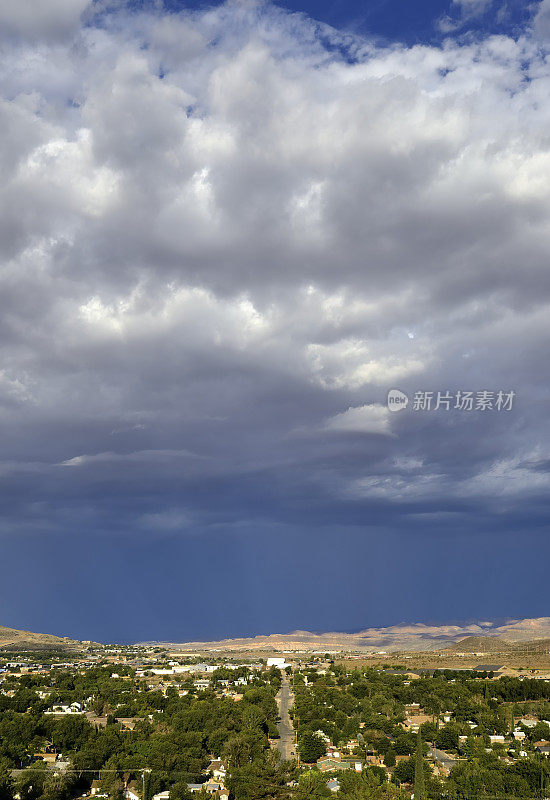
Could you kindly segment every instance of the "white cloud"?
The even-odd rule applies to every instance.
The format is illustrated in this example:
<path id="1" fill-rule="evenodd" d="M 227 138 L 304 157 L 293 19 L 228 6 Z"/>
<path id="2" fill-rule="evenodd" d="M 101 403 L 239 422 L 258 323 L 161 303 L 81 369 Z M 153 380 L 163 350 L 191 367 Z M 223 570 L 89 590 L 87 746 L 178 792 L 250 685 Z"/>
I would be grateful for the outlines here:
<path id="1" fill-rule="evenodd" d="M 550 38 L 550 4 L 549 0 L 541 0 L 537 8 L 534 21 L 535 33 L 545 39 Z"/>
<path id="2" fill-rule="evenodd" d="M 446 14 L 441 17 L 438 22 L 439 29 L 444 33 L 450 33 L 461 28 L 467 23 L 480 17 L 492 6 L 494 0 L 452 0 L 452 10 L 456 12 L 456 16 Z"/>
<path id="3" fill-rule="evenodd" d="M 166 16 L 158 10 L 129 14 L 121 4 L 103 4 L 102 24 L 78 24 L 85 2 L 0 3 L 0 20 L 9 34 L 0 55 L 0 307 L 1 409 L 7 462 L 64 464 L 102 470 L 109 462 L 141 463 L 143 486 L 148 464 L 172 458 L 178 476 L 186 450 L 208 457 L 212 473 L 231 475 L 282 469 L 293 476 L 306 463 L 314 483 L 317 464 L 339 464 L 358 497 L 457 498 L 450 484 L 466 489 L 481 475 L 488 494 L 507 478 L 485 472 L 545 434 L 545 345 L 549 304 L 550 186 L 547 182 L 550 72 L 539 43 L 548 3 L 541 3 L 534 32 L 461 44 L 449 38 L 443 46 L 381 46 L 331 30 L 265 3 L 233 2 L 205 11 Z M 497 416 L 482 424 L 399 415 L 392 423 L 396 437 L 363 437 L 358 457 L 351 437 L 327 436 L 327 431 L 389 433 L 387 411 L 379 404 L 394 385 L 403 389 L 512 388 L 531 402 L 506 429 Z M 518 467 L 516 485 L 529 485 L 529 467 Z M 82 469 L 52 471 L 77 482 Z M 293 430 L 311 432 L 298 445 Z M 468 3 L 468 13 L 481 10 L 481 4 Z"/>
<path id="4" fill-rule="evenodd" d="M 325 429 L 330 431 L 350 433 L 366 433 L 391 434 L 390 417 L 387 407 L 372 404 L 358 407 L 350 407 L 344 412 L 336 415 L 327 420 L 324 426 Z"/>
<path id="5" fill-rule="evenodd" d="M 366 341 L 354 339 L 342 339 L 329 345 L 313 344 L 309 345 L 307 350 L 314 376 L 318 383 L 325 388 L 346 388 L 355 389 L 368 385 L 376 385 L 387 386 L 406 377 L 423 372 L 426 365 L 420 358 L 400 356 L 395 350 L 390 354 L 381 354 L 375 357 Z"/>
<path id="6" fill-rule="evenodd" d="M 550 472 L 546 469 L 538 473 L 532 466 L 541 460 L 540 455 L 522 453 L 490 463 L 477 472 L 465 478 L 458 477 L 451 472 L 435 472 L 422 462 L 397 463 L 395 472 L 390 474 L 366 476 L 353 481 L 345 489 L 350 495 L 365 498 L 381 498 L 397 503 L 416 501 L 445 497 L 448 503 L 458 500 L 489 500 L 493 511 L 500 514 L 509 512 L 510 506 L 501 504 L 547 494 L 550 487 Z M 545 462 L 550 465 L 550 460 L 546 457 Z"/>
<path id="7" fill-rule="evenodd" d="M 56 39 L 66 36 L 75 30 L 78 24 L 82 13 L 90 3 L 90 0 L 15 0 L 0 0 L 0 29 L 3 35 L 12 34 L 33 39 Z"/>
<path id="8" fill-rule="evenodd" d="M 111 451 L 94 454 L 85 454 L 76 456 L 61 462 L 60 466 L 77 467 L 93 464 L 119 462 L 138 462 L 149 463 L 167 461 L 184 458 L 198 458 L 195 454 L 185 450 L 145 450 L 125 454 L 112 452 Z"/>

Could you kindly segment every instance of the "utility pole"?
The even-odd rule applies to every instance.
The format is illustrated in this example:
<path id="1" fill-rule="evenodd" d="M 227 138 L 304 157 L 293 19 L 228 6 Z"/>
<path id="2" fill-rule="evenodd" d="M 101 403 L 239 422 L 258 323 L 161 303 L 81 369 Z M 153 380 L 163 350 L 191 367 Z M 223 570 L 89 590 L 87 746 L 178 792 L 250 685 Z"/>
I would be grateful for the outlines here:
<path id="1" fill-rule="evenodd" d="M 145 778 L 146 774 L 150 773 L 151 769 L 147 768 L 143 768 L 142 771 L 142 800 L 146 800 L 146 782 Z"/>

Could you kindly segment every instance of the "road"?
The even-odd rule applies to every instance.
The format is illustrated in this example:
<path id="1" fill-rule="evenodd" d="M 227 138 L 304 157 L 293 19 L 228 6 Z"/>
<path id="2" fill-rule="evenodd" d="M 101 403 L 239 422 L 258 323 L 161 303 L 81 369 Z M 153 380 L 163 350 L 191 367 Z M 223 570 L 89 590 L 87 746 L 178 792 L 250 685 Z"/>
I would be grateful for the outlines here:
<path id="1" fill-rule="evenodd" d="M 445 769 L 449 771 L 454 766 L 458 763 L 458 759 L 443 751 L 435 747 L 435 757 L 440 765 Z M 429 752 L 430 757 L 434 758 L 434 748 L 432 747 Z"/>
<path id="2" fill-rule="evenodd" d="M 281 688 L 277 696 L 277 701 L 279 709 L 280 722 L 277 725 L 280 737 L 277 741 L 277 747 L 283 759 L 288 760 L 296 757 L 294 729 L 289 714 L 289 710 L 293 701 L 293 695 L 291 691 L 289 678 L 283 671 Z"/>

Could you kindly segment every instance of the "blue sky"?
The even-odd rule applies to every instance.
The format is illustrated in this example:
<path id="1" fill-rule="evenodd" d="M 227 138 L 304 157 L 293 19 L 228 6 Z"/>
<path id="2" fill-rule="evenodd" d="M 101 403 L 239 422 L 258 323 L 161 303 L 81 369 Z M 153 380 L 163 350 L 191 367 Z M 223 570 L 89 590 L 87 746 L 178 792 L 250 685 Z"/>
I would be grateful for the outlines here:
<path id="1" fill-rule="evenodd" d="M 229 535 L 224 531 L 186 539 L 180 536 L 135 537 L 131 544 L 119 536 L 92 536 L 68 545 L 67 536 L 31 537 L 24 542 L 10 541 L 10 569 L 2 568 L 3 608 L 8 622 L 100 640 L 131 642 L 149 639 L 173 640 L 174 636 L 197 640 L 264 632 L 288 632 L 292 630 L 353 630 L 408 621 L 443 623 L 518 618 L 545 614 L 541 596 L 545 585 L 549 552 L 545 534 L 521 533 L 522 547 L 518 547 L 517 533 L 491 534 L 476 531 L 465 534 L 371 532 L 367 529 L 308 530 L 303 526 L 295 530 L 257 530 Z M 24 581 L 12 565 L 24 564 Z"/>
<path id="2" fill-rule="evenodd" d="M 4 133 L 0 149 L 0 493 L 0 601 L 3 625 L 103 641 L 184 640 L 308 629 L 349 630 L 400 623 L 545 616 L 550 474 L 548 342 L 550 221 L 549 68 L 550 0 L 532 4 L 476 0 L 448 3 L 381 2 L 286 5 L 234 0 L 215 6 L 75 0 L 14 5 L 0 0 L 0 124 Z M 408 406 L 394 413 L 386 403 L 392 388 L 407 394 Z"/>
<path id="3" fill-rule="evenodd" d="M 460 35 L 484 36 L 492 34 L 520 35 L 525 24 L 532 16 L 532 4 L 521 0 L 511 0 L 503 4 L 497 1 L 453 3 L 448 0 L 423 0 L 419 3 L 406 0 L 367 0 L 363 2 L 307 0 L 306 2 L 281 2 L 280 6 L 291 11 L 301 13 L 339 29 L 390 41 L 398 41 L 410 44 L 440 42 L 444 34 L 440 28 L 441 20 L 447 17 L 453 21 Z M 184 8 L 203 8 L 209 4 L 202 3 L 183 3 L 179 0 L 169 0 L 163 4 L 170 11 L 177 12 Z M 137 7 L 144 7 L 142 2 Z"/>

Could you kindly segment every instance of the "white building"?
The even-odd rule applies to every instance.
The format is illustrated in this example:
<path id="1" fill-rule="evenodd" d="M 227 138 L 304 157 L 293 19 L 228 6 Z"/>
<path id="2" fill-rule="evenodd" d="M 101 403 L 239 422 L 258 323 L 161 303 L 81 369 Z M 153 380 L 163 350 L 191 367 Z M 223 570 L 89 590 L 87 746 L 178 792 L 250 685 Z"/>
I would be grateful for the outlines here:
<path id="1" fill-rule="evenodd" d="M 267 667 L 275 667 L 282 670 L 291 665 L 286 662 L 284 657 L 269 657 L 267 660 Z"/>

